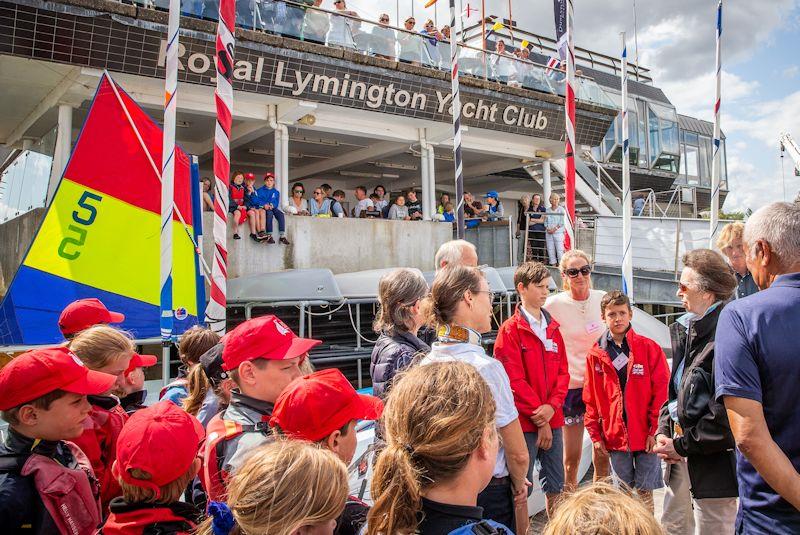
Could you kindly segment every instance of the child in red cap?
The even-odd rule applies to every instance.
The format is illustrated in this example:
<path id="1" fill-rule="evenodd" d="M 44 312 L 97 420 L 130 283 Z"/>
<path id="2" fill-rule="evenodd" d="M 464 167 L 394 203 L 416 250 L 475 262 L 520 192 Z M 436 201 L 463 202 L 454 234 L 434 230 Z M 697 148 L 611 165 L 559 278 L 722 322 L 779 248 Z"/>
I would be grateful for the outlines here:
<path id="1" fill-rule="evenodd" d="M 308 351 L 322 342 L 318 340 L 299 338 L 277 316 L 269 315 L 244 322 L 222 338 L 224 346 L 222 355 L 223 367 L 238 387 L 232 391 L 230 404 L 225 411 L 211 419 L 207 429 L 208 438 L 203 449 L 203 467 L 200 477 L 209 500 L 218 501 L 224 499 L 227 476 L 241 465 L 252 449 L 272 440 L 268 423 L 273 411 L 273 405 L 284 388 L 295 379 L 301 376 L 300 364 L 308 355 Z"/>
<path id="2" fill-rule="evenodd" d="M 180 501 L 181 496 L 192 478 L 197 474 L 200 464 L 197 454 L 199 446 L 205 435 L 202 425 L 193 417 L 169 401 L 164 400 L 133 414 L 118 437 L 117 457 L 112 470 L 122 490 L 122 496 L 111 501 L 110 514 L 103 528 L 104 535 L 139 535 L 145 533 L 161 533 L 188 534 L 193 532 L 202 517 L 202 512 L 191 505 Z"/>
<path id="3" fill-rule="evenodd" d="M 358 394 L 343 374 L 337 369 L 327 369 L 296 379 L 282 393 L 276 402 L 270 422 L 275 432 L 293 438 L 317 443 L 336 454 L 345 464 L 349 465 L 355 453 L 357 442 L 355 426 L 358 420 L 377 420 L 383 411 L 383 402 L 377 397 Z M 334 535 L 357 535 L 366 521 L 369 505 L 350 495 L 344 510 L 338 520 Z"/>
<path id="4" fill-rule="evenodd" d="M 125 320 L 125 316 L 120 313 L 109 311 L 105 305 L 98 299 L 94 298 L 75 300 L 64 308 L 58 320 L 59 329 L 67 340 L 71 340 L 77 333 L 90 327 L 95 325 L 102 324 L 121 323 Z"/>
<path id="5" fill-rule="evenodd" d="M 138 353 L 134 353 L 129 363 L 128 367 L 123 374 L 121 382 L 113 393 L 119 397 L 120 405 L 128 415 L 130 415 L 140 409 L 144 408 L 144 403 L 147 393 L 144 384 L 145 379 L 144 368 L 154 366 L 157 362 L 157 357 L 153 355 L 142 355 Z"/>
<path id="6" fill-rule="evenodd" d="M 86 396 L 108 392 L 117 378 L 111 375 L 90 370 L 66 347 L 30 351 L 15 358 L 0 371 L 0 410 L 9 427 L 5 440 L 0 445 L 0 523 L 4 532 L 57 533 L 94 534 L 101 520 L 98 487 L 89 461 L 80 449 L 69 441 L 82 435 L 91 408 Z M 71 489 L 69 493 L 62 492 L 66 485 Z"/>
<path id="7" fill-rule="evenodd" d="M 108 393 L 88 396 L 92 408 L 90 416 L 84 423 L 84 433 L 74 441 L 89 459 L 100 486 L 103 511 L 107 511 L 108 502 L 122 493 L 111 471 L 111 467 L 116 455 L 116 443 L 118 435 L 127 419 L 127 415 L 120 405 L 118 398 Z M 134 345 L 130 337 L 125 333 L 107 325 L 96 325 L 78 333 L 68 346 L 82 362 L 90 369 L 110 374 L 116 377 L 114 388 L 119 389 L 123 383 L 123 376 L 134 354 Z"/>

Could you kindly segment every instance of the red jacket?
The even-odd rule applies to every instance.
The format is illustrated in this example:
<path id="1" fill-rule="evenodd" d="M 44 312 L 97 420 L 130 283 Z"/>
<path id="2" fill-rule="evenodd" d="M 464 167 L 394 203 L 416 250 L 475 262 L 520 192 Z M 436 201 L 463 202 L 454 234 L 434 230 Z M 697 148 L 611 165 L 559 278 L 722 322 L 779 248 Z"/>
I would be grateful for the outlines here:
<path id="1" fill-rule="evenodd" d="M 163 533 L 169 533 L 173 535 L 189 535 L 195 532 L 197 526 L 202 518 L 202 514 L 192 505 L 181 502 L 169 504 L 137 503 L 128 503 L 120 497 L 113 500 L 110 506 L 110 514 L 101 530 L 102 535 L 135 535 Z"/>
<path id="2" fill-rule="evenodd" d="M 549 423 L 555 429 L 564 426 L 564 420 L 562 407 L 569 385 L 569 372 L 565 348 L 558 324 L 546 311 L 541 310 L 547 320 L 546 339 L 552 342 L 552 346 L 547 349 L 540 338 L 533 332 L 526 318 L 518 305 L 516 313 L 502 324 L 498 332 L 494 348 L 494 355 L 503 365 L 509 377 L 517 409 L 521 415 L 519 419 L 523 432 L 536 432 L 538 429 L 529 418 L 537 408 L 544 404 L 549 404 L 556 410 Z"/>
<path id="3" fill-rule="evenodd" d="M 91 413 L 84 423 L 84 431 L 82 435 L 73 441 L 87 456 L 100 486 L 100 495 L 103 514 L 107 511 L 109 502 L 114 498 L 122 495 L 121 488 L 112 473 L 111 467 L 116 457 L 116 445 L 119 434 L 128 417 L 124 410 L 115 398 L 110 396 L 89 396 L 89 400 L 92 405 Z"/>
<path id="4" fill-rule="evenodd" d="M 656 435 L 660 409 L 666 400 L 670 373 L 664 352 L 655 341 L 637 334 L 631 328 L 626 336 L 629 349 L 626 387 L 623 401 L 618 375 L 607 352 L 607 339 L 605 333 L 587 355 L 587 364 L 583 396 L 586 407 L 584 425 L 593 442 L 603 441 L 606 448 L 612 451 L 645 451 L 647 437 Z M 627 424 L 623 420 L 623 403 L 627 420 Z"/>

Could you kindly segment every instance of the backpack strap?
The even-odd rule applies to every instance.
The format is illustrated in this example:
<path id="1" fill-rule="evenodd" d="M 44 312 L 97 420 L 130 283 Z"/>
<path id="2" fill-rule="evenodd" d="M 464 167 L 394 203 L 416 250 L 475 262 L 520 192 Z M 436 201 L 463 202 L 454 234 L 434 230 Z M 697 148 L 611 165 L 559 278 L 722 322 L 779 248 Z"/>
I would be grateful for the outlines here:
<path id="1" fill-rule="evenodd" d="M 0 473 L 12 473 L 19 474 L 31 454 L 7 454 L 0 456 Z"/>
<path id="2" fill-rule="evenodd" d="M 513 535 L 511 531 L 503 525 L 491 520 L 487 519 L 464 525 L 451 531 L 448 535 Z"/>
<path id="3" fill-rule="evenodd" d="M 169 522 L 159 522 L 151 524 L 144 528 L 141 535 L 174 535 L 184 533 L 191 533 L 195 530 L 195 526 L 186 521 L 173 521 Z"/>

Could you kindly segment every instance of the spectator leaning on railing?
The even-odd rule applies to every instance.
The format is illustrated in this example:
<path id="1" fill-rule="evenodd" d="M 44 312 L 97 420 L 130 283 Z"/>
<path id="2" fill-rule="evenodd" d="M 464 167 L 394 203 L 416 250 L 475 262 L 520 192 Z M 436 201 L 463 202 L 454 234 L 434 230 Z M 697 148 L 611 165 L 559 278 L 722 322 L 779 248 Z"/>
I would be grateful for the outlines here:
<path id="1" fill-rule="evenodd" d="M 325 197 L 322 188 L 317 186 L 312 193 L 312 198 L 308 204 L 310 215 L 317 217 L 330 217 L 332 213 L 331 208 L 332 200 Z"/>
<path id="2" fill-rule="evenodd" d="M 421 220 L 423 217 L 422 207 L 421 203 L 418 199 L 416 191 L 412 190 L 409 190 L 406 195 L 406 203 L 408 210 L 409 215 L 412 220 Z"/>
<path id="3" fill-rule="evenodd" d="M 400 50 L 399 60 L 403 62 L 410 63 L 416 65 L 420 65 L 423 55 L 422 46 L 422 38 L 416 34 L 414 29 L 416 22 L 412 16 L 405 20 L 404 24 L 405 32 L 400 32 L 398 39 Z"/>
<path id="4" fill-rule="evenodd" d="M 495 221 L 504 218 L 504 209 L 502 204 L 499 200 L 497 191 L 493 190 L 489 190 L 485 196 L 487 205 L 483 212 L 484 218 L 489 221 Z"/>
<path id="5" fill-rule="evenodd" d="M 347 10 L 345 0 L 334 0 L 334 6 L 338 14 L 330 16 L 330 28 L 327 38 L 327 44 L 351 48 L 355 48 L 355 43 L 353 39 L 352 24 L 352 19 L 342 15 L 348 15 L 351 17 L 358 17 L 358 13 L 351 10 Z"/>
<path id="6" fill-rule="evenodd" d="M 355 189 L 354 194 L 358 202 L 352 213 L 352 217 L 358 218 L 366 216 L 366 212 L 371 209 L 374 209 L 373 201 L 367 196 L 367 191 L 365 186 L 357 186 Z"/>
<path id="7" fill-rule="evenodd" d="M 373 53 L 378 57 L 389 60 L 394 60 L 396 56 L 396 35 L 395 30 L 389 27 L 390 19 L 388 14 L 384 13 L 379 16 L 379 24 L 373 27 L 371 32 L 372 40 Z"/>
<path id="8" fill-rule="evenodd" d="M 408 213 L 408 208 L 405 204 L 405 198 L 403 195 L 399 195 L 395 200 L 395 203 L 391 206 L 389 210 L 387 219 L 392 220 L 406 220 L 406 221 L 411 219 Z"/>
<path id="9" fill-rule="evenodd" d="M 330 22 L 328 13 L 319 9 L 306 9 L 303 28 L 303 40 L 324 44 L 326 35 L 330 29 Z M 314 0 L 313 7 L 318 8 L 322 5 L 322 0 Z"/>

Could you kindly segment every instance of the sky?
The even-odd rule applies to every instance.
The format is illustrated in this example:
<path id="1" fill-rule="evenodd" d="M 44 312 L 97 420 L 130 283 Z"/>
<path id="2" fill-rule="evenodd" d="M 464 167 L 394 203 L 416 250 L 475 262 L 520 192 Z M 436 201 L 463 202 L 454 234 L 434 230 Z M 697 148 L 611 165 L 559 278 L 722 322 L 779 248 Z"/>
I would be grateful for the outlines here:
<path id="1" fill-rule="evenodd" d="M 760 0 L 756 2 L 727 0 L 723 16 L 723 44 L 722 129 L 727 137 L 729 193 L 723 208 L 728 212 L 756 208 L 783 198 L 783 177 L 778 140 L 779 132 L 788 131 L 800 142 L 800 0 Z M 657 87 L 662 88 L 680 113 L 713 121 L 716 0 L 636 0 L 639 64 L 650 69 Z M 619 56 L 619 32 L 627 31 L 630 52 L 634 52 L 634 0 L 584 0 L 575 2 L 575 45 L 613 56 Z M 394 24 L 398 11 L 401 21 L 413 11 L 419 27 L 426 18 L 436 18 L 439 28 L 449 20 L 449 2 L 439 0 L 436 6 L 424 10 L 425 0 L 348 0 L 347 6 L 366 18 L 377 18 L 380 12 L 388 12 Z M 547 36 L 554 36 L 553 0 L 510 0 L 512 14 L 519 27 Z M 784 161 L 786 200 L 792 200 L 800 190 L 800 177 L 794 176 L 792 159 L 787 156 Z M 509 0 L 486 0 L 487 15 L 508 16 Z M 480 9 L 480 0 L 455 0 L 465 6 Z M 332 8 L 332 0 L 324 0 L 323 6 Z"/>

